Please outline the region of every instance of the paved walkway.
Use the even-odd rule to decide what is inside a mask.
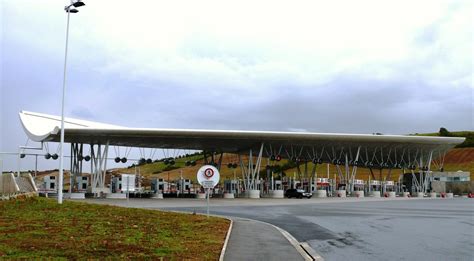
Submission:
[[[228,243],[224,258],[225,261],[240,260],[290,260],[295,261],[300,260],[304,260],[300,253],[295,248],[276,228],[268,224],[252,220],[236,218],[232,218],[234,222],[231,234]]]

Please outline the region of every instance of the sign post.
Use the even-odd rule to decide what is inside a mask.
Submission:
[[[209,200],[210,196],[210,188],[207,188],[207,217],[209,217],[209,202],[210,198]]]
[[[204,165],[198,170],[197,175],[197,179],[200,185],[205,189],[206,189],[207,203],[207,217],[209,217],[209,207],[210,189],[214,188],[218,183],[220,178],[220,176],[219,172],[216,167],[215,167],[211,165]]]

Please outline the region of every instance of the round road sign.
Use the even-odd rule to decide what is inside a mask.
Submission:
[[[204,171],[204,176],[209,179],[210,178],[212,178],[214,174],[214,170],[211,168],[206,168]]]
[[[198,170],[197,175],[197,179],[200,185],[201,185],[205,188],[212,188],[218,184],[220,177],[219,170],[218,172],[217,168],[211,165],[204,165]]]

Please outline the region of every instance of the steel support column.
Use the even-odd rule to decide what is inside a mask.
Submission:
[[[108,141],[103,150],[101,144],[97,144],[97,152],[95,149],[93,144],[91,144],[91,170],[92,180],[91,185],[92,189],[92,193],[95,193],[97,197],[101,193],[108,192],[105,187],[105,178],[107,167],[107,160],[109,144],[108,145]]]

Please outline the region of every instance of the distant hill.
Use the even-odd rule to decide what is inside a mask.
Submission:
[[[439,132],[435,133],[429,133],[419,134],[417,133],[413,135],[422,136],[431,136],[452,137],[465,137],[466,139],[464,142],[456,146],[455,148],[463,148],[474,147],[474,131],[459,131],[451,132],[447,130],[448,129],[442,127]]]

